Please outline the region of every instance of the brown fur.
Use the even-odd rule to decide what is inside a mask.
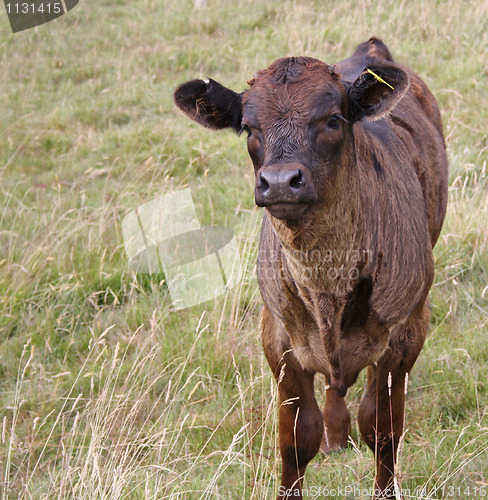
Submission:
[[[385,44],[374,38],[358,47],[354,55],[332,67],[312,58],[282,58],[256,75],[249,90],[240,95],[242,105],[225,108],[225,121],[232,124],[238,119],[249,134],[248,149],[256,170],[256,200],[261,197],[267,209],[263,221],[258,262],[258,280],[265,305],[261,318],[263,348],[278,383],[280,447],[283,464],[281,498],[286,498],[282,490],[293,489],[294,498],[301,498],[301,482],[306,466],[321,447],[325,453],[345,447],[351,420],[343,398],[361,370],[368,367],[368,387],[359,411],[359,425],[363,438],[376,455],[378,498],[391,496],[398,440],[403,431],[404,381],[424,343],[429,317],[427,298],[434,274],[432,248],[438,238],[445,214],[447,195],[447,162],[439,112],[434,97],[416,74],[396,64]],[[284,203],[278,189],[273,200],[266,194],[267,180],[277,178],[281,168],[299,172],[294,180],[301,197],[295,203]],[[324,374],[329,386],[324,409],[321,413],[314,398],[313,381],[315,372]],[[175,101],[190,116],[205,107],[206,94],[196,95],[193,109],[184,83],[177,92],[186,96],[183,105],[175,93]],[[208,103],[225,102],[225,96],[209,88]],[[221,117],[209,116],[209,123],[199,114],[198,122],[213,128]],[[388,82],[388,86],[366,71],[366,67]],[[228,101],[235,104],[236,94],[231,93]],[[388,391],[388,375],[391,374],[390,398]]]

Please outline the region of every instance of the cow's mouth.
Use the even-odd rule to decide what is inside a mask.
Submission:
[[[282,220],[291,220],[298,219],[303,216],[303,215],[309,207],[311,205],[308,203],[290,203],[285,202],[283,203],[276,203],[267,205],[266,208],[271,215],[276,218]]]

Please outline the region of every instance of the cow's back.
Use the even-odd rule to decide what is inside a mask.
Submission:
[[[416,171],[422,190],[426,204],[429,229],[432,246],[434,246],[439,236],[446,213],[448,181],[448,165],[440,114],[435,98],[422,80],[414,72],[409,71],[411,83],[407,93],[392,112],[388,120],[390,127],[405,145],[413,159]]]
[[[406,93],[389,115],[380,120],[386,128],[392,131],[405,146],[414,164],[415,170],[422,189],[426,207],[430,237],[433,247],[437,240],[445,217],[447,202],[448,166],[440,113],[434,96],[420,77],[409,69],[404,67],[410,78],[410,85]],[[373,37],[368,41],[358,46],[353,56],[335,64],[345,82],[353,82],[369,66],[379,59],[393,62],[393,57],[381,40]],[[372,134],[377,134],[381,127],[369,126],[366,120],[363,127]]]

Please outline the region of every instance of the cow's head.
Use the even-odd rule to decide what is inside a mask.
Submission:
[[[246,132],[248,149],[255,169],[255,199],[258,206],[266,207],[272,216],[285,220],[298,219],[310,208],[323,202],[330,193],[338,174],[338,169],[344,168],[344,163],[352,161],[350,157],[354,147],[352,129],[354,123],[362,119],[377,120],[389,112],[403,96],[409,85],[408,75],[403,69],[388,61],[378,61],[356,75],[354,81],[347,83],[333,67],[313,58],[301,57],[278,59],[269,68],[256,74],[247,91],[238,94],[214,81],[193,80],[183,84],[176,90],[174,96],[177,106],[196,122],[213,129],[231,128],[239,133]]]

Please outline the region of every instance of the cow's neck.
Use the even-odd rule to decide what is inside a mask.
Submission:
[[[275,219],[271,221],[281,246],[285,271],[282,275],[284,280],[291,280],[306,308],[315,322],[324,348],[324,353],[329,363],[328,378],[330,386],[343,396],[349,383],[346,379],[347,372],[341,367],[340,352],[341,341],[340,334],[340,326],[347,297],[353,288],[365,263],[363,252],[359,238],[362,223],[358,174],[354,150],[344,160],[337,170],[336,178],[332,182],[327,198],[320,207],[313,207],[306,224],[287,224]],[[289,331],[291,336],[293,341],[293,331]]]
[[[320,206],[312,207],[312,212],[304,223],[286,223],[270,217],[272,224],[286,258],[289,269],[296,283],[315,290],[336,290],[340,296],[350,288],[346,282],[355,277],[351,271],[356,265],[361,251],[357,236],[360,223],[360,202],[357,171],[355,165],[351,162],[342,168],[337,169],[338,173],[333,183],[334,187]]]

